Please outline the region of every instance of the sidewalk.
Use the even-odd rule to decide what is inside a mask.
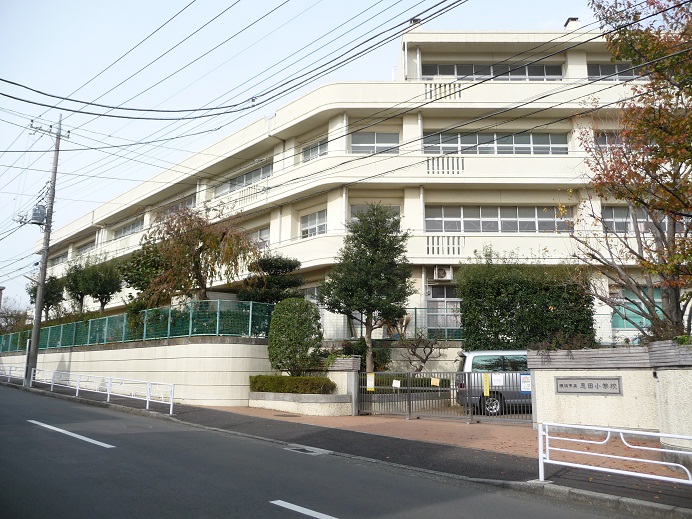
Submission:
[[[290,443],[330,450],[339,453],[482,480],[494,480],[512,488],[534,491],[544,486],[534,482],[538,477],[538,434],[530,424],[496,423],[469,423],[465,421],[445,419],[410,419],[391,415],[320,417],[299,415],[264,409],[241,407],[198,408],[176,405],[175,417],[182,421]],[[658,511],[655,504],[678,507],[675,517],[692,517],[692,486],[579,469],[546,465],[546,478],[554,484],[545,486],[545,493],[611,506],[618,499],[635,513],[649,517],[671,517],[663,507]],[[637,466],[625,461],[617,460],[608,464],[614,468],[636,470]],[[616,442],[605,453],[628,456],[624,446]],[[651,509],[641,511],[632,500],[651,502]],[[658,473],[665,476],[680,477],[679,473],[663,468]],[[564,457],[569,461],[585,461]]]

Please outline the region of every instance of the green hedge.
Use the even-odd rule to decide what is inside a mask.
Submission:
[[[250,391],[257,392],[291,393],[302,394],[331,394],[336,388],[336,384],[328,378],[324,377],[292,376],[268,375],[258,375],[250,377]]]

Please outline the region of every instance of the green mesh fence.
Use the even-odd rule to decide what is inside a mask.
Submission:
[[[8,334],[0,336],[0,352],[9,352],[24,351],[26,348],[26,343],[31,335],[31,330],[25,330],[25,331]]]
[[[179,305],[148,309],[135,316],[123,314],[41,328],[39,349],[55,348],[157,339],[173,337],[216,335],[249,336],[267,336],[273,305],[260,303],[229,301],[195,301]],[[27,339],[31,337],[31,329],[20,333],[0,335],[0,352],[24,351]]]

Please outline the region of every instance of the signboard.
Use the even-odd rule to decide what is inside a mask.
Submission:
[[[502,373],[492,373],[491,376],[491,382],[493,386],[503,386],[504,384],[504,374]]]
[[[622,395],[622,382],[621,377],[555,377],[555,386],[557,394],[583,394],[606,395]]]
[[[520,374],[520,392],[523,393],[531,393],[531,375],[529,374]]]
[[[488,373],[483,373],[483,395],[487,397],[488,396],[490,395],[490,374]]]
[[[434,378],[434,377],[430,379],[430,382],[431,386],[439,387],[440,385],[440,379],[438,378]]]
[[[375,390],[375,374],[373,373],[367,373],[366,376],[366,388],[368,392],[374,392]]]
[[[401,386],[401,381],[396,379],[394,379],[392,383],[392,387],[395,388],[400,388]]]

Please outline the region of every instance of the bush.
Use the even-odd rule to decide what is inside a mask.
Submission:
[[[268,340],[268,355],[271,366],[274,369],[288,372],[292,376],[297,376],[310,369],[316,367],[319,361],[318,355],[322,340],[322,333],[318,309],[315,305],[302,298],[288,298],[278,303],[273,311]]]
[[[374,367],[375,371],[386,371],[391,360],[392,351],[390,347],[386,346],[382,346],[382,342],[377,341],[373,341],[373,353]],[[366,358],[367,346],[364,338],[361,338],[356,341],[343,341],[342,346],[343,354],[348,356],[357,355],[361,356],[361,364],[360,371],[366,372]]]
[[[288,377],[277,375],[259,375],[250,377],[250,391],[257,392],[270,392],[283,393],[306,394],[331,394],[336,388],[336,383],[325,377],[314,377],[298,376]]]

